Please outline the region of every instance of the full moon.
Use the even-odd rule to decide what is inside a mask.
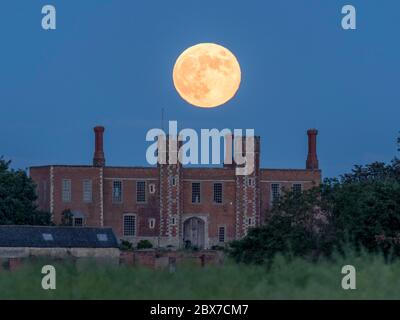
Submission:
[[[189,103],[197,107],[210,108],[220,106],[233,98],[239,87],[241,79],[241,70],[238,61],[231,51],[220,45],[211,43],[200,43],[185,50],[177,59],[173,69],[173,79],[175,88],[181,97]]]

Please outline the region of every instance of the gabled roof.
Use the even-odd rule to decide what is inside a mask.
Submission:
[[[118,242],[111,228],[70,227],[48,226],[9,226],[2,225],[0,228],[0,247],[26,247],[49,248],[118,248]]]

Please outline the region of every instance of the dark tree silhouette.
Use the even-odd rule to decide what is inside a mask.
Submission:
[[[14,170],[10,168],[10,161],[6,161],[2,158],[0,158],[0,224],[31,225],[47,225],[51,224],[51,217],[49,213],[43,212],[37,209],[36,202],[37,197],[35,191],[35,185],[31,178],[27,176],[26,172],[22,170]]]

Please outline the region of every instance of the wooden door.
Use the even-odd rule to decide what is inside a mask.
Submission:
[[[203,220],[199,218],[195,217],[189,219],[184,222],[184,243],[186,243],[190,240],[190,245],[193,246],[200,248],[204,248],[205,243],[205,224]]]

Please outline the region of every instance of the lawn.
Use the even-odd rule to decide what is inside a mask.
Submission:
[[[26,265],[14,272],[0,271],[0,299],[400,299],[400,262],[385,264],[380,256],[365,254],[359,257],[339,258],[336,262],[322,261],[314,263],[299,259],[289,262],[281,257],[276,258],[270,270],[263,266],[239,265],[229,261],[222,267],[205,267],[185,266],[179,267],[172,272],[125,266],[98,266],[89,263],[85,266],[76,266],[70,263],[55,263],[57,286],[56,290],[44,291],[41,286],[42,275],[41,270],[43,262]],[[357,290],[343,290],[341,286],[342,277],[341,270],[343,265],[354,265],[357,271]]]

